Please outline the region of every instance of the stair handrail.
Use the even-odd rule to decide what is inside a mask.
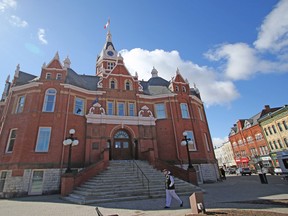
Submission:
[[[144,180],[143,176],[145,177],[147,181],[147,185],[148,195],[150,198],[150,188],[149,184],[150,182],[148,178],[136,162],[135,160],[131,160],[133,161],[133,173],[134,171],[134,167],[136,166],[137,177],[139,178],[138,171],[140,171],[142,175],[141,181],[142,179],[142,184],[144,187]]]

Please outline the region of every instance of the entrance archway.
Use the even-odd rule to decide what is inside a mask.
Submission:
[[[116,132],[113,138],[112,151],[112,160],[129,160],[133,158],[133,153],[132,155],[133,149],[133,148],[130,137],[127,132],[123,130],[120,130]]]

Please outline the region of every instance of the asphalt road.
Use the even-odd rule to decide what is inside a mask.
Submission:
[[[46,196],[36,196],[11,199],[10,200],[4,199],[0,200],[0,215],[19,216],[40,216],[63,215],[72,216],[97,215],[95,208],[97,205],[104,216],[115,214],[122,216],[144,216],[148,215],[161,216],[183,216],[191,213],[191,209],[189,201],[189,197],[180,197],[184,200],[184,205],[181,209],[177,202],[173,201],[170,209],[163,209],[165,201],[163,198],[155,199],[140,200],[121,202],[116,202],[87,205],[79,205],[68,203],[61,199],[60,195],[50,195]],[[275,176],[267,175],[268,184],[261,184],[260,179],[258,175],[246,176],[232,176],[227,176],[227,180],[223,180],[222,182],[200,185],[204,192],[204,202],[207,212],[219,209],[248,209],[284,213],[288,213],[288,206],[286,201],[288,201],[288,181],[281,180],[281,176]],[[280,201],[284,201],[279,204],[271,204],[271,201]]]

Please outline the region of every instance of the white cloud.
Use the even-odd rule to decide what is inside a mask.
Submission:
[[[37,35],[38,33],[38,38],[42,44],[46,44],[44,45],[48,44],[48,41],[44,38],[46,37],[45,33],[45,29],[40,28],[39,30],[38,28],[38,32]]]
[[[28,26],[28,23],[24,20],[22,20],[18,17],[14,15],[12,15],[11,17],[10,15],[9,22],[13,25],[19,27],[26,28],[24,27]]]
[[[13,8],[15,9],[17,6],[17,2],[14,0],[4,0],[0,1],[0,12],[4,12],[6,9]]]
[[[221,146],[230,139],[228,139],[228,136],[227,136],[223,138],[212,138],[212,140],[213,146],[217,148]]]
[[[202,100],[206,103],[207,106],[215,104],[229,104],[231,101],[236,99],[239,95],[234,84],[230,81],[224,80],[218,77],[217,73],[210,68],[206,67],[202,67],[190,61],[184,61],[179,55],[178,51],[173,51],[169,52],[162,50],[158,50],[151,51],[145,50],[138,48],[136,48],[129,51],[125,50],[120,51],[120,52],[124,59],[125,65],[131,74],[138,73],[140,79],[148,80],[151,76],[151,72],[154,66],[158,71],[158,76],[159,76],[169,81],[172,77],[176,75],[177,68],[179,68],[180,72],[183,77],[188,79],[191,88],[195,82],[195,85],[199,88]]]
[[[257,64],[258,60],[255,54],[255,50],[244,43],[239,43],[235,44],[226,44],[221,46],[215,50],[210,50],[205,54],[210,60],[217,61],[221,61],[223,58],[225,61],[223,66],[222,66],[226,76],[230,79],[234,80],[245,79],[249,79],[251,75],[256,71],[255,67]]]
[[[287,0],[283,0],[278,3],[274,9],[265,19],[262,25],[261,26],[260,31],[258,35],[258,39],[254,42],[255,48],[261,50],[280,51],[288,45],[288,2]]]

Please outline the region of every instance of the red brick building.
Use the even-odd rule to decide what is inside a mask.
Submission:
[[[236,163],[238,167],[249,167],[253,169],[256,169],[255,165],[261,161],[264,166],[268,167],[272,166],[272,163],[270,155],[270,151],[267,144],[263,131],[258,121],[262,117],[268,113],[280,109],[278,108],[270,108],[267,104],[264,109],[260,112],[250,118],[246,119],[239,119],[236,123],[231,129],[229,136],[229,140],[232,146]]]
[[[75,136],[80,144],[71,148],[71,168],[83,169],[103,159],[103,151],[109,147],[109,160],[147,160],[152,163],[157,160],[171,163],[186,168],[188,157],[186,147],[181,145],[184,130],[194,143],[188,146],[192,163],[197,171],[198,182],[215,181],[218,177],[217,168],[210,134],[203,104],[199,91],[196,87],[190,87],[188,81],[183,78],[179,70],[175,71],[175,76],[170,82],[158,76],[158,70],[153,68],[150,79],[146,81],[139,81],[137,74],[132,76],[125,66],[123,59],[116,51],[109,31],[103,48],[97,59],[95,76],[79,75],[70,67],[70,59],[66,58],[62,64],[59,59],[58,52],[47,65],[43,65],[39,76],[21,71],[18,65],[11,83],[7,78],[5,88],[0,105],[1,124],[0,139],[0,193],[4,196],[8,194],[41,194],[59,191],[61,176],[65,171],[69,154],[69,147],[63,145],[63,140],[68,136],[71,128],[75,129]]]

